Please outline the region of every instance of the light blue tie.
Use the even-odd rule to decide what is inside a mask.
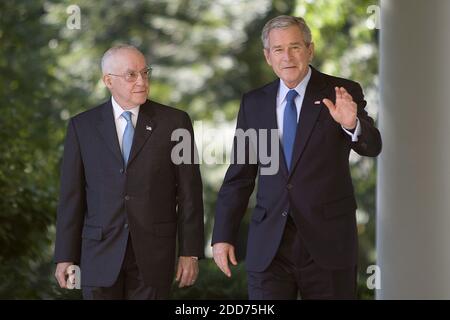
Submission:
[[[294,143],[296,134],[297,122],[297,109],[295,103],[295,99],[298,94],[296,90],[290,90],[286,96],[286,100],[287,100],[283,118],[283,148],[287,166],[289,171],[291,167],[292,155],[294,147]]]
[[[124,111],[121,116],[127,121],[127,124],[123,133],[122,148],[122,152],[125,165],[127,165],[130,153],[133,140],[134,133],[134,129],[133,124],[131,118],[132,113],[129,111]]]

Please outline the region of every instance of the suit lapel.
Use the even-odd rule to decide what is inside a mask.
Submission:
[[[324,90],[326,87],[326,82],[322,80],[321,74],[311,66],[312,72],[311,78],[306,89],[300,115],[300,119],[297,128],[293,154],[292,165],[290,176],[294,171],[296,165],[300,159],[316,121],[322,107],[322,100],[325,96]],[[320,104],[315,104],[314,101],[320,101]]]
[[[276,111],[277,101],[277,96],[280,82],[279,78],[266,87],[265,90],[266,95],[262,103],[263,108],[262,109],[264,113],[263,117],[268,121],[267,129],[269,130],[274,129],[278,130],[277,115]],[[281,141],[279,139],[278,158],[279,164],[279,168],[284,176],[288,177],[288,172],[285,159]],[[268,148],[270,148],[271,137],[268,135]],[[269,151],[272,153],[272,150]]]
[[[151,102],[147,100],[144,104],[140,106],[139,113],[134,134],[132,146],[127,166],[134,160],[139,152],[142,148],[145,143],[155,129],[156,124],[153,118],[154,111],[152,107]]]
[[[97,125],[97,129],[101,135],[105,142],[108,147],[120,162],[123,163],[123,158],[120,150],[114,118],[113,109],[112,105],[111,100],[107,101],[102,107],[101,112],[101,116],[99,120]]]

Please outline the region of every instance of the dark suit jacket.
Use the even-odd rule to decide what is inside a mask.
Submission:
[[[194,147],[192,125],[189,117],[185,112],[150,101],[141,105],[135,130],[133,143],[127,167],[123,163],[114,121],[111,101],[73,117],[69,122],[64,151],[56,232],[55,262],[74,262],[81,265],[81,285],[104,287],[112,286],[118,276],[130,233],[137,263],[145,284],[157,287],[170,285],[174,276],[177,239],[178,236],[178,255],[204,257],[204,238],[202,184],[198,165],[190,164],[174,165],[171,160],[171,149],[178,141],[171,141],[171,133],[178,128],[184,128],[190,131]]]
[[[360,85],[355,82],[323,74],[312,68],[312,74],[306,90],[296,134],[291,171],[288,173],[281,146],[280,150],[280,169],[275,175],[260,175],[262,166],[258,155],[258,164],[230,164],[218,197],[212,243],[223,242],[235,244],[239,226],[248,204],[249,197],[254,189],[255,179],[259,175],[256,203],[250,222],[247,248],[246,265],[249,271],[261,272],[268,267],[275,255],[279,246],[287,219],[287,213],[290,213],[309,252],[316,263],[326,268],[343,268],[353,266],[357,263],[357,233],[355,211],[357,207],[349,168],[349,155],[351,148],[360,155],[376,157],[381,151],[381,137],[373,122],[364,109],[366,105]],[[236,128],[249,129],[277,129],[276,108],[276,100],[279,84],[279,79],[267,85],[243,95]],[[358,106],[358,116],[362,131],[357,143],[352,142],[351,138],[331,116],[327,108],[322,102],[323,97],[335,101],[335,86],[344,86]]]

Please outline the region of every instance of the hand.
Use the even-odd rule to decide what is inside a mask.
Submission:
[[[199,273],[198,260],[193,257],[187,256],[180,256],[178,262],[176,277],[176,281],[179,281],[179,288],[187,286],[192,286],[195,282]]]
[[[234,246],[228,243],[227,243],[221,242],[223,243],[215,243],[213,246],[213,254],[214,260],[216,264],[222,271],[226,276],[231,277],[231,272],[228,265],[228,257],[233,265],[237,265],[237,262],[235,257],[235,253]]]
[[[55,273],[55,277],[57,280],[61,288],[67,288],[67,281],[68,275],[69,275],[67,271],[68,267],[75,264],[72,262],[61,262],[57,264]]]
[[[343,126],[346,130],[352,130],[356,128],[357,122],[357,104],[353,100],[352,96],[342,87],[335,87],[336,97],[336,101],[335,105],[331,100],[327,99],[323,99],[324,104],[326,105],[330,113],[334,120]]]

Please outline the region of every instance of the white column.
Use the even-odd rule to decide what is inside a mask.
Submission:
[[[377,291],[377,299],[450,299],[450,0],[381,0],[380,76],[381,92],[381,108],[379,112],[379,127],[383,140],[383,149],[378,161],[377,212],[377,263],[381,270],[381,289]]]

